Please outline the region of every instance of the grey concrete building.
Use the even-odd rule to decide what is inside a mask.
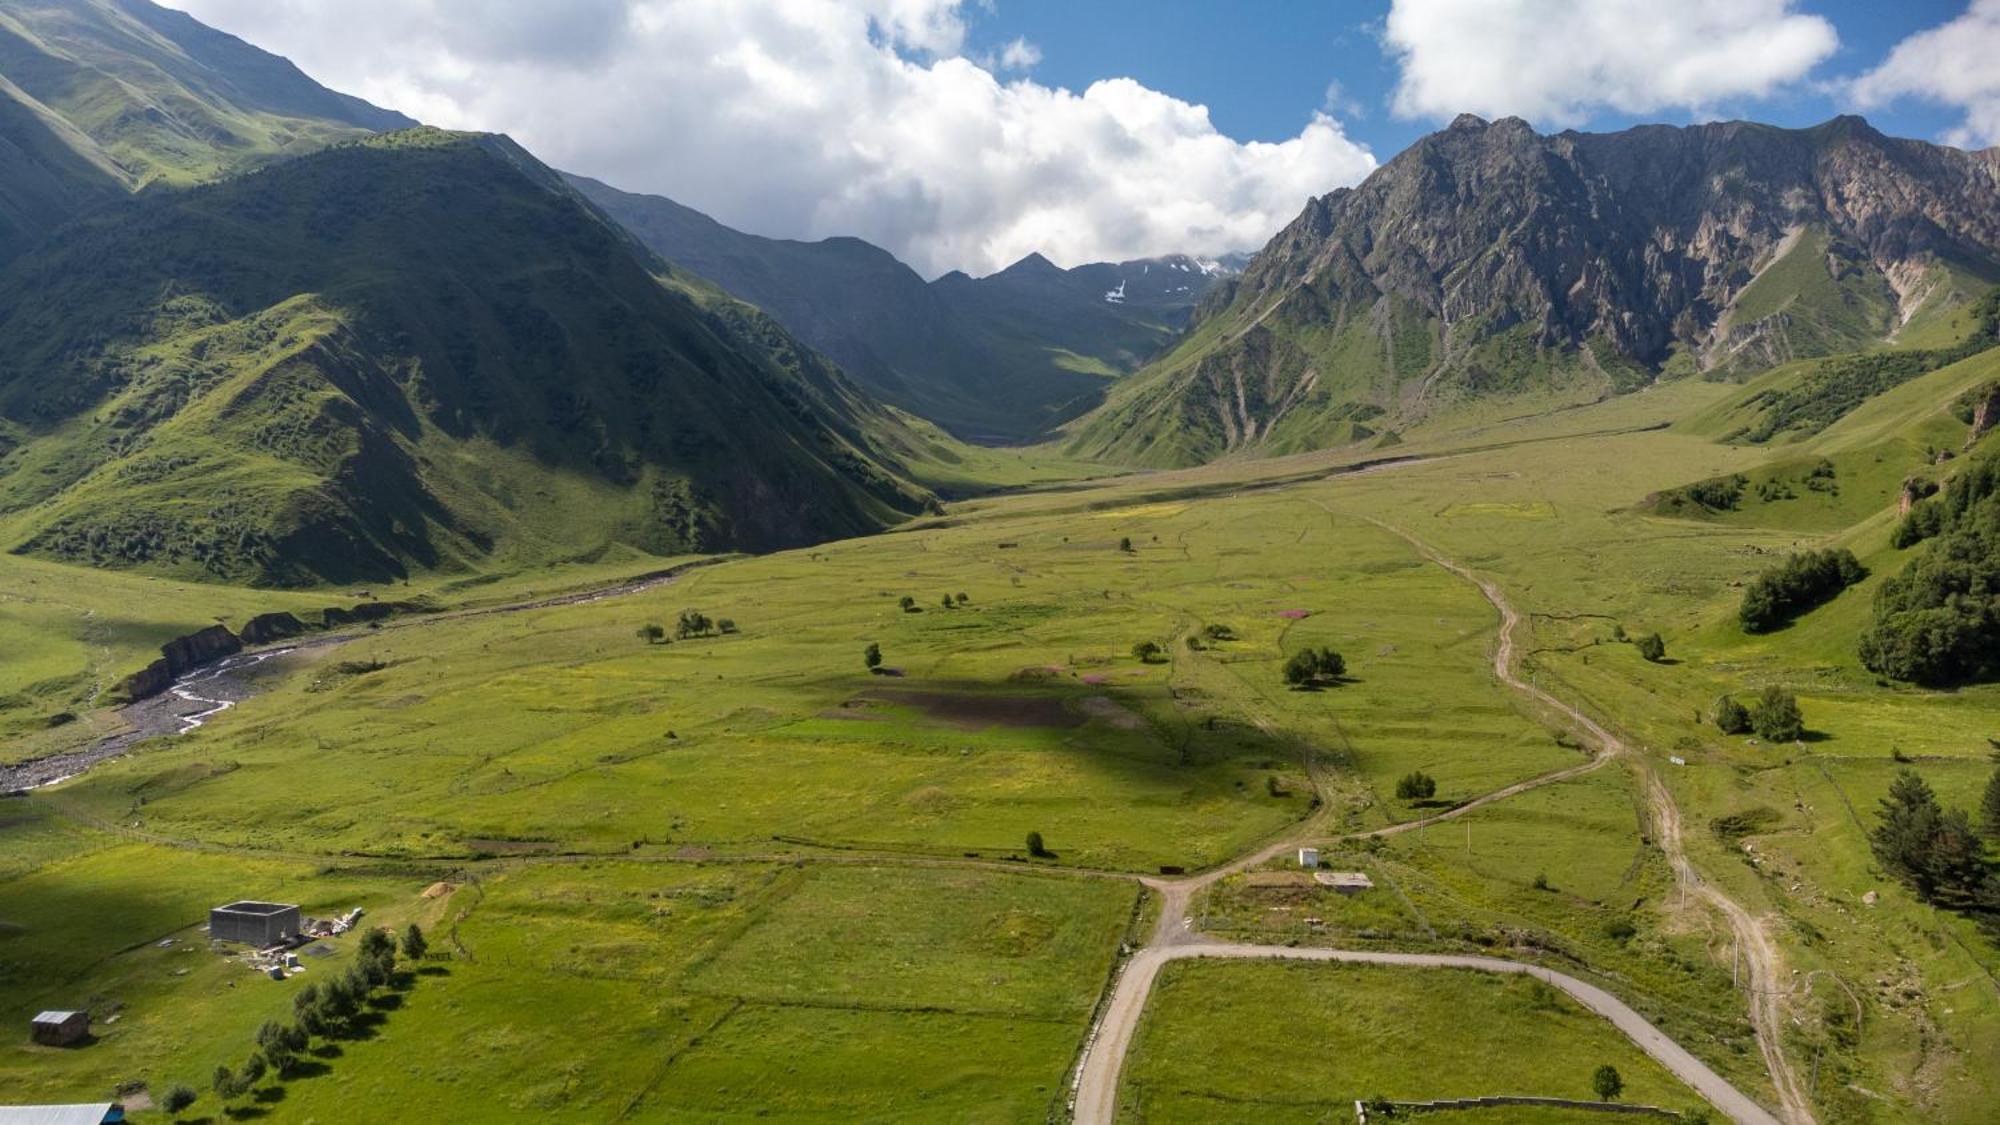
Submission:
[[[210,917],[210,935],[214,940],[241,942],[263,948],[290,941],[301,933],[301,914],[297,905],[244,900],[213,908]]]

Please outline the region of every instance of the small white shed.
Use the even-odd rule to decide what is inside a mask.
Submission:
[[[1300,847],[1297,854],[1299,867],[1308,868],[1318,868],[1320,859],[1319,850],[1313,847]]]

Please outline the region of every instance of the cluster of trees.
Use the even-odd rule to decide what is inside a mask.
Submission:
[[[723,617],[712,619],[697,610],[686,610],[680,614],[674,629],[674,638],[683,640],[720,634],[734,634],[739,630],[732,618]],[[648,623],[638,628],[636,635],[648,644],[668,643],[666,628],[659,623]]]
[[[1798,740],[1804,732],[1803,717],[1794,694],[1776,685],[1765,687],[1748,708],[1727,694],[1717,701],[1713,716],[1716,726],[1726,735],[1753,732],[1766,741],[1781,742]]]
[[[1879,820],[1870,837],[1871,850],[1887,872],[1909,887],[1924,902],[1946,909],[1977,916],[1988,933],[2000,938],[2000,887],[1985,860],[1981,834],[1975,830],[1970,816],[1962,809],[1944,810],[1928,784],[1912,769],[1901,769],[1880,804]],[[1981,829],[1988,840],[2000,841],[2000,769],[1996,771],[1984,794]]]
[[[1346,672],[1344,657],[1329,647],[1307,648],[1300,650],[1286,661],[1283,671],[1285,681],[1295,687],[1311,688],[1338,681]]]
[[[384,930],[370,930],[362,937],[357,958],[344,974],[322,986],[311,982],[294,995],[294,1020],[289,1025],[267,1020],[256,1033],[257,1045],[238,1068],[218,1065],[211,1078],[211,1089],[225,1104],[248,1093],[270,1072],[282,1077],[292,1077],[314,1037],[329,1038],[351,1031],[372,993],[396,979],[396,941]],[[427,941],[419,926],[412,922],[402,937],[402,955],[413,962],[428,955]],[[161,1105],[176,1114],[195,1102],[197,1094],[186,1086],[175,1086],[168,1091]]]
[[[1437,786],[1434,778],[1421,771],[1413,771],[1397,781],[1395,792],[1397,798],[1405,801],[1428,800],[1435,796]]]
[[[1131,651],[1133,657],[1143,663],[1152,663],[1164,659],[1165,651],[1161,645],[1154,641],[1144,640],[1133,644]]]
[[[1866,577],[1867,573],[1849,549],[1840,548],[1805,552],[1790,557],[1783,563],[1759,576],[1746,589],[1739,611],[1739,620],[1747,633],[1767,632],[1787,625],[1796,617],[1831,600],[1844,589]]]
[[[942,608],[949,610],[969,603],[969,596],[961,591],[955,595],[949,594],[942,595],[941,604]]]
[[[1987,680],[2000,676],[2000,458],[1986,457],[1966,467],[1941,494],[1914,507],[1899,526],[1894,537],[1899,546],[1929,542],[1901,573],[1887,579],[1876,593],[1871,624],[1862,633],[1859,645],[1861,660],[1871,670],[1901,680],[1936,686]]]

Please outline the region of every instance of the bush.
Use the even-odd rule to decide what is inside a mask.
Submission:
[[[1122,537],[1119,543],[1119,550],[1122,552],[1130,553],[1134,550],[1132,540],[1128,537]]]
[[[1771,742],[1794,741],[1803,734],[1802,714],[1793,694],[1773,684],[1765,688],[1749,712],[1751,726],[1760,738]]]
[[[1331,648],[1304,648],[1289,658],[1284,667],[1284,677],[1287,683],[1297,687],[1313,687],[1336,680],[1345,674],[1345,659]]]
[[[1806,552],[1792,556],[1779,566],[1765,572],[1752,582],[1746,590],[1739,608],[1739,620],[1747,633],[1767,632],[1787,625],[1796,617],[1831,600],[1847,587],[1866,578],[1867,572],[1849,550],[1843,548]]]
[[[1051,854],[1046,848],[1042,835],[1037,831],[1029,831],[1026,837],[1026,846],[1030,855],[1036,857],[1047,857]]]
[[[1162,657],[1163,651],[1160,645],[1153,641],[1148,640],[1135,643],[1132,647],[1131,652],[1132,656],[1144,663],[1151,663]]]
[[[402,941],[402,953],[405,958],[413,961],[422,960],[426,957],[428,949],[427,941],[421,929],[416,923],[411,922],[405,932]]]
[[[1637,650],[1645,660],[1656,663],[1664,659],[1666,654],[1666,647],[1661,636],[1657,632],[1646,635],[1639,638],[1636,643]]]
[[[737,634],[738,630],[736,623],[730,618],[718,618],[715,622],[715,627],[718,632],[725,635]]]
[[[1714,722],[1718,729],[1726,734],[1740,734],[1751,730],[1751,718],[1748,710],[1731,696],[1725,695],[1718,699],[1714,711]]]
[[[160,1104],[167,1113],[176,1115],[193,1105],[198,1099],[198,1093],[184,1084],[177,1083],[168,1087],[162,1097]]]
[[[1212,641],[1228,641],[1235,640],[1236,636],[1231,626],[1217,623],[1204,626],[1203,635]]]
[[[657,623],[649,623],[637,629],[637,636],[649,644],[656,644],[664,640],[666,633],[665,627]]]
[[[1431,776],[1421,771],[1413,771],[1398,780],[1395,790],[1396,797],[1401,800],[1410,801],[1431,799],[1436,794],[1436,782]]]
[[[1592,1075],[1592,1086],[1600,1100],[1608,1101],[1616,1099],[1624,1090],[1622,1078],[1614,1066],[1607,1064],[1598,1067]]]
[[[880,667],[883,659],[879,643],[870,642],[864,650],[864,662],[866,667],[872,671]]]

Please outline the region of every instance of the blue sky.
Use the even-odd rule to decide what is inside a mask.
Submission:
[[[1315,110],[1331,109],[1349,134],[1385,160],[1440,123],[1436,118],[1397,116],[1389,105],[1400,72],[1381,41],[1389,0],[1001,0],[970,13],[968,50],[975,55],[1023,37],[1041,51],[1041,61],[1028,71],[1036,81],[1080,90],[1099,79],[1126,75],[1147,86],[1207,107],[1218,130],[1239,140],[1280,141],[1295,135]],[[1841,42],[1836,54],[1814,71],[1813,88],[1789,89],[1765,98],[1731,100],[1713,107],[1721,116],[1750,118],[1780,125],[1812,125],[1842,112],[1861,112],[1886,133],[1941,140],[1958,121],[1957,111],[1906,96],[1886,106],[1856,107],[1837,85],[1879,65],[1894,45],[1914,33],[1945,23],[1967,10],[1963,0],[1825,0],[1796,6],[1832,21]],[[1684,109],[1634,115],[1599,109],[1582,127],[1599,131],[1649,121],[1685,124],[1692,118]],[[1341,99],[1327,106],[1328,84],[1339,83]]]

